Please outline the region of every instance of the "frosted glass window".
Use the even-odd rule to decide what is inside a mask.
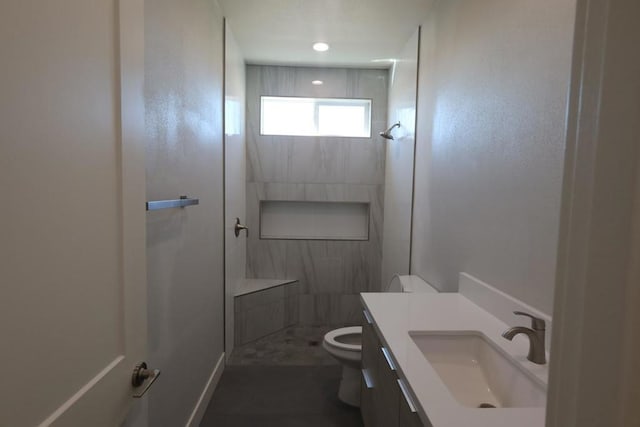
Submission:
[[[280,97],[262,96],[261,101],[261,135],[268,135],[357,137],[369,138],[371,134],[370,126],[371,122],[371,100],[363,99],[306,98],[298,97]]]

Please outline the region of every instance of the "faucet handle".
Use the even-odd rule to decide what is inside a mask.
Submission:
[[[540,330],[544,331],[546,328],[546,324],[544,320],[525,312],[517,311],[512,312],[516,315],[518,315],[525,316],[531,318],[532,322],[531,324],[533,330]]]

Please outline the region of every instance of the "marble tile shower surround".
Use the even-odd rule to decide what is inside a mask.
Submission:
[[[377,136],[386,124],[388,70],[330,69],[265,66],[248,66],[246,71],[247,81],[247,223],[251,230],[247,244],[247,278],[292,278],[300,280],[300,322],[304,325],[341,325],[358,323],[358,292],[381,290],[380,275],[384,197],[385,141]],[[305,137],[260,135],[260,95],[338,98],[364,98],[372,100],[372,138]],[[273,240],[259,240],[259,208],[261,200],[324,201],[342,201],[365,202],[370,203],[370,237],[368,241]],[[325,83],[321,86],[312,86],[310,81],[319,79]]]

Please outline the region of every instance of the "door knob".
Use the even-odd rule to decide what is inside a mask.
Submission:
[[[133,373],[131,379],[131,383],[134,388],[142,387],[146,380],[146,385],[140,390],[136,391],[133,395],[134,398],[139,398],[143,396],[150,387],[160,375],[161,371],[157,369],[153,370],[147,369],[147,364],[144,362],[139,362],[134,368]]]
[[[236,237],[239,237],[240,231],[245,230],[246,230],[247,234],[247,238],[249,229],[246,226],[242,225],[239,218],[236,218],[236,221],[234,229],[234,233]]]

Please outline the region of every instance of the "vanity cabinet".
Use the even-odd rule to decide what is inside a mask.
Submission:
[[[406,399],[404,395],[400,398],[399,417],[399,427],[431,427],[431,424],[423,424],[418,415],[415,409],[410,402],[410,397],[406,397]]]
[[[398,377],[392,356],[384,346],[375,329],[370,314],[363,309],[362,360],[361,398],[361,413],[365,427],[422,427],[423,425],[411,403],[407,392],[402,390],[404,385]]]
[[[377,426],[374,411],[375,406],[374,399],[374,391],[376,390],[377,376],[377,361],[375,351],[371,351],[380,345],[372,324],[369,320],[367,311],[363,311],[362,328],[363,326],[362,341],[362,367],[361,390],[361,412],[364,425],[367,427]]]

